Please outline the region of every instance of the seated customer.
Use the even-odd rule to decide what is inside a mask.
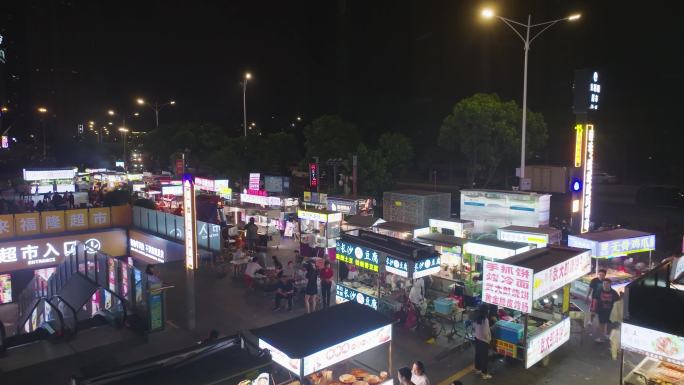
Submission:
[[[247,265],[245,269],[245,275],[246,275],[252,278],[260,278],[264,276],[265,272],[264,268],[259,264],[257,256],[256,258],[255,256]]]
[[[282,273],[284,272],[279,272],[278,275],[279,280],[276,286],[275,301],[275,306],[273,310],[276,311],[281,308],[280,304],[282,299],[287,299],[288,305],[288,311],[292,311],[292,303],[295,290],[294,286],[291,279],[287,276]]]

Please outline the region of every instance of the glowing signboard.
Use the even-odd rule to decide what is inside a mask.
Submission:
[[[71,169],[56,169],[34,170],[23,169],[23,179],[27,181],[44,180],[72,179],[76,176],[77,168]]]
[[[131,253],[136,253],[140,254],[145,257],[149,258],[159,263],[165,263],[165,251],[160,248],[154,246],[146,243],[143,241],[134,239],[131,237],[129,241]]]
[[[533,283],[533,299],[537,300],[558,289],[576,280],[585,275],[590,273],[591,269],[591,254],[589,250],[578,255],[546,269],[535,273]]]
[[[195,183],[196,188],[198,188],[207,191],[215,191],[214,180],[205,178],[195,177],[194,181]]]
[[[554,325],[547,328],[547,329],[540,333],[531,337],[527,345],[526,354],[526,368],[529,368],[541,360],[569,340],[571,329],[570,317],[566,317],[566,318]]]
[[[576,139],[574,163],[575,167],[582,167],[582,155],[583,133],[583,125],[578,123],[575,127],[576,133]]]
[[[621,347],[626,350],[634,351],[656,359],[672,363],[677,365],[684,366],[684,337],[673,335],[623,322],[621,326]]]
[[[341,303],[349,301],[353,301],[358,303],[369,307],[375,310],[379,309],[378,308],[378,302],[377,297],[373,296],[350,287],[344,285],[338,284],[336,287],[336,303]]]
[[[338,239],[336,242],[336,259],[345,263],[352,264],[358,267],[377,272],[379,271],[380,258],[378,252],[373,250],[344,241]]]
[[[8,136],[3,135],[2,137],[1,135],[1,148],[9,148],[9,140]]]
[[[162,193],[162,195],[172,195],[179,196],[183,195],[183,186],[181,185],[162,185],[161,187]]]
[[[195,269],[197,266],[197,241],[195,203],[195,193],[193,179],[190,174],[185,174],[183,180],[183,187],[184,229],[185,263],[186,269]]]
[[[573,247],[587,249],[591,250],[592,258],[612,258],[642,252],[655,250],[655,245],[656,239],[654,234],[648,234],[646,235],[621,239],[616,239],[600,242],[574,235],[568,235],[568,246]]]
[[[486,303],[492,304],[530,314],[532,310],[533,270],[528,268],[507,264],[489,261],[484,261],[483,266],[483,280],[482,301]]]
[[[585,233],[589,231],[590,227],[592,198],[593,182],[594,143],[594,126],[590,124],[586,124],[586,156],[584,172],[584,187],[581,224],[581,233]]]
[[[258,340],[258,345],[260,349],[266,349],[269,351],[272,360],[293,373],[298,376],[300,375],[301,367],[301,359],[295,358],[290,358],[288,355],[261,339]]]
[[[435,255],[425,259],[419,260],[415,262],[414,267],[413,278],[415,279],[434,274],[440,271],[441,267],[441,260],[440,256]]]
[[[390,341],[391,337],[392,325],[387,325],[380,328],[368,332],[310,355],[303,359],[304,376],[326,368],[330,366]]]
[[[408,266],[408,262],[393,257],[387,256],[385,262],[385,270],[390,273],[400,276],[405,277],[409,277]]]
[[[309,166],[309,177],[310,187],[317,187],[318,185],[318,167],[316,163],[310,163]]]
[[[249,176],[249,189],[252,190],[259,190],[260,188],[260,173],[250,173]]]

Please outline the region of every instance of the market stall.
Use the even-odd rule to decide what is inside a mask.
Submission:
[[[374,217],[370,215],[348,215],[343,219],[342,226],[342,232],[358,232],[355,230],[364,229],[369,229],[377,225],[386,222],[381,218]]]
[[[463,247],[469,240],[450,235],[439,233],[429,233],[415,237],[414,241],[433,246],[440,255],[441,268],[438,272],[432,275],[432,283],[430,287],[431,290],[448,294],[452,292],[455,284],[458,282],[463,282],[468,279],[471,268],[470,264],[463,260]]]
[[[424,227],[422,226],[408,223],[393,221],[389,221],[380,223],[372,228],[374,232],[385,235],[400,239],[409,240],[414,239],[417,229],[418,230]]]
[[[639,274],[636,261],[639,258],[643,259],[643,265],[646,265],[646,256],[648,265],[651,266],[651,254],[655,247],[656,238],[654,234],[622,228],[611,230],[568,236],[568,246],[590,250],[595,264],[594,274],[584,277],[573,284],[572,291],[574,295],[585,297],[589,291],[589,283],[596,275],[599,270],[603,268],[607,270],[606,277],[612,280],[612,288],[619,292]],[[634,256],[635,258],[625,259],[624,256]]]
[[[621,359],[620,378],[620,385],[642,385],[646,384],[671,385],[684,383],[684,320],[678,310],[684,308],[684,281],[681,274],[684,263],[684,258],[677,258],[660,264],[652,270],[627,285],[624,297],[624,320],[621,325],[620,334]]]
[[[414,233],[416,237],[428,234],[441,234],[453,236],[461,238],[469,238],[473,231],[474,227],[474,222],[469,220],[463,220],[456,218],[430,218],[428,227],[417,229]]]
[[[440,257],[431,246],[404,240],[359,229],[358,236],[343,234],[342,238],[338,240],[337,257],[339,263],[345,263],[358,268],[358,276],[351,277],[339,277],[336,294],[337,303],[359,298],[358,293],[365,297],[370,297],[367,302],[364,297],[363,303],[373,308],[386,313],[392,315],[401,308],[403,296],[409,296],[409,289],[416,284],[423,284],[420,296],[425,297],[425,287],[422,278],[440,272]]]
[[[480,282],[482,273],[482,265],[485,260],[493,260],[491,261],[503,260],[530,250],[531,246],[525,243],[501,241],[496,239],[491,239],[485,238],[477,240],[470,240],[463,246],[464,256],[464,264],[470,267],[467,271],[467,277],[464,282],[465,284],[465,295],[469,297],[479,297],[481,288]]]
[[[341,196],[328,196],[326,204],[328,210],[340,212],[344,215],[356,215],[373,216],[373,197]]]
[[[483,278],[482,301],[505,309],[506,313],[493,327],[493,343],[498,353],[510,357],[523,361],[527,369],[544,358],[569,340],[571,331],[570,304],[570,284],[591,270],[591,259],[589,251],[575,248],[552,246],[532,250],[510,257],[503,262],[491,261],[483,261]]]
[[[273,361],[279,365],[273,368],[273,384],[277,385],[294,383],[308,385],[352,384],[358,381],[363,381],[370,385],[389,385],[393,383],[392,372],[392,320],[364,306],[351,301],[340,305],[334,306],[272,325],[250,331],[258,340],[259,348],[268,350]]]
[[[342,218],[342,214],[338,212],[334,212],[326,210],[307,210],[299,209],[297,213],[300,230],[302,247],[307,247],[312,250],[300,250],[303,256],[308,254],[304,251],[308,251],[320,249],[324,249],[327,256],[330,249],[334,250],[336,246],[335,240],[340,237],[340,230]]]
[[[531,244],[537,247],[544,247],[550,244],[553,245],[560,245],[562,237],[562,232],[557,229],[549,227],[508,226],[507,226],[502,228],[497,229],[497,239],[505,241],[525,243]]]
[[[60,193],[69,192],[75,192],[75,179],[77,175],[77,168],[72,168],[38,169],[23,169],[23,180],[30,183],[30,194],[35,195],[56,192]]]

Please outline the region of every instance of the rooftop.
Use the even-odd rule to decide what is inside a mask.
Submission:
[[[639,231],[621,228],[620,229],[616,229],[597,232],[593,232],[577,235],[573,235],[574,237],[586,239],[598,242],[602,242],[615,240],[632,238],[649,236],[654,234]]]
[[[560,233],[561,231],[555,228],[549,227],[534,227],[520,226],[512,225],[510,226],[503,227],[499,229],[502,230],[518,232],[532,233],[552,235]]]
[[[544,270],[588,251],[588,250],[576,248],[559,246],[549,246],[551,247],[546,247],[534,249],[510,257],[505,260],[504,263],[523,267],[531,269],[536,272]]]
[[[384,193],[400,194],[409,195],[425,196],[442,195],[450,195],[450,193],[440,192],[430,191],[426,190],[408,189],[404,189],[402,190],[388,191]]]

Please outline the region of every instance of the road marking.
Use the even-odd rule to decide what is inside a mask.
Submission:
[[[474,364],[472,364],[462,369],[438,384],[439,385],[449,385],[454,381],[458,380],[462,378],[469,373],[474,370]]]

